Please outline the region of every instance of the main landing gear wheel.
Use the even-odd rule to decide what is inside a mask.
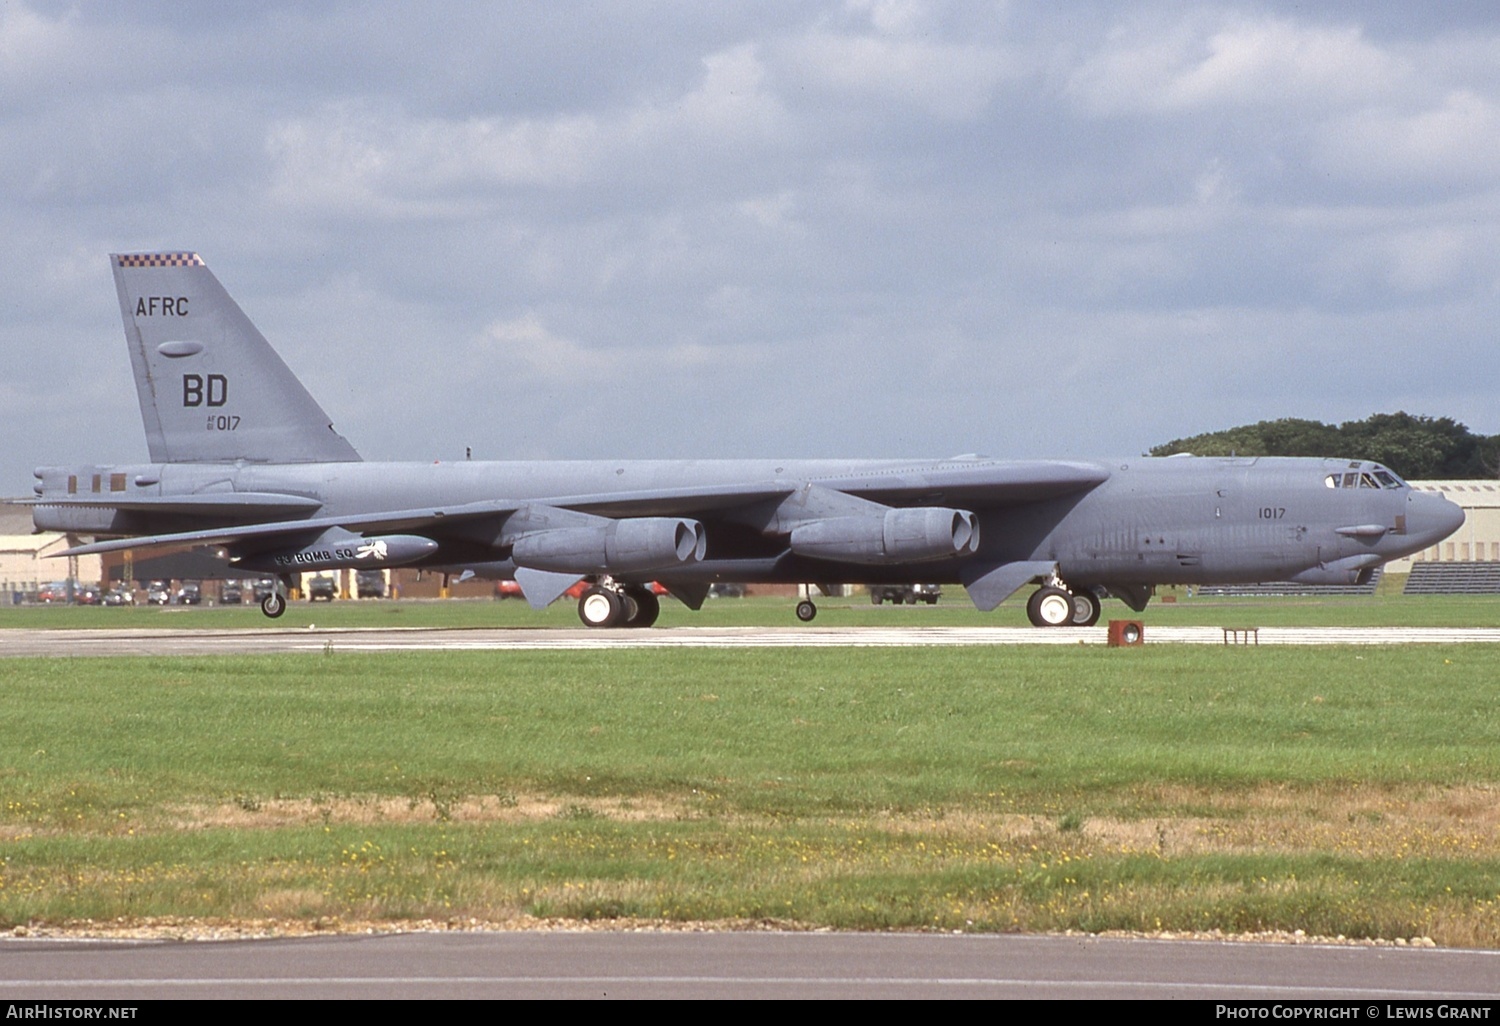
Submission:
[[[1090,627],[1095,625],[1100,618],[1101,610],[1101,604],[1099,598],[1090,588],[1080,588],[1072,594],[1073,612],[1070,626],[1081,627]]]
[[[1032,595],[1027,604],[1027,611],[1030,621],[1034,626],[1043,627],[1067,626],[1072,624],[1074,615],[1074,597],[1063,589],[1049,586],[1040,589]]]
[[[810,600],[805,599],[798,602],[795,609],[795,613],[798,619],[803,622],[809,622],[813,620],[817,614],[817,609],[815,604]]]
[[[581,621],[590,628],[605,628],[612,627],[619,623],[625,610],[621,595],[612,590],[595,585],[585,590],[579,600],[578,611]]]
[[[660,612],[660,599],[649,587],[631,586],[624,590],[626,614],[623,618],[623,626],[631,628],[646,628],[655,624]]]
[[[263,614],[270,619],[278,618],[285,612],[287,605],[285,597],[278,590],[274,590],[262,600],[261,607]]]

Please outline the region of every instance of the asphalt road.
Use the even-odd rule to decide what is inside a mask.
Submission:
[[[0,657],[240,654],[262,652],[358,652],[444,650],[538,650],[703,647],[841,647],[980,646],[1030,644],[1105,645],[1107,628],[820,627],[684,627],[644,630],[379,628],[345,629],[266,627],[236,630],[146,629],[90,630],[0,630]],[[1437,643],[1500,643],[1500,628],[1301,628],[1263,627],[1252,640],[1259,645],[1351,645]],[[1224,644],[1224,631],[1217,627],[1149,627],[1145,629],[1146,644]]]
[[[1010,936],[805,933],[542,932],[538,933],[431,933],[216,942],[0,941],[0,992],[5,1000],[81,999],[129,1001],[180,998],[487,998],[798,998],[857,999],[1002,998],[1167,999],[1356,1002],[1360,1018],[1395,1018],[1388,1011],[1406,1001],[1493,1002],[1500,998],[1500,952],[1382,947]]]

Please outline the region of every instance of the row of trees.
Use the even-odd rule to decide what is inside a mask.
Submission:
[[[1451,418],[1435,418],[1399,413],[1371,415],[1368,419],[1332,425],[1306,419],[1284,418],[1180,439],[1152,448],[1151,455],[1163,456],[1186,452],[1198,455],[1283,456],[1324,456],[1378,461],[1405,478],[1423,480],[1500,478],[1500,436],[1479,436]]]

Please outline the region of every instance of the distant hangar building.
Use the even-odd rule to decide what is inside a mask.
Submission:
[[[1408,574],[1405,590],[1409,593],[1500,593],[1500,482],[1489,480],[1411,481],[1413,489],[1440,494],[1464,509],[1466,519],[1459,531],[1437,545],[1387,565],[1386,572],[1392,574]]]

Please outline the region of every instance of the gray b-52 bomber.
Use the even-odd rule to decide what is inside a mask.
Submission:
[[[652,580],[696,610],[714,582],[962,583],[982,611],[1034,583],[1027,613],[1037,626],[1088,626],[1098,621],[1101,599],[1112,595],[1141,612],[1158,584],[1259,582],[1352,583],[1367,579],[1377,565],[1437,543],[1461,525],[1463,512],[1440,496],[1418,493],[1378,464],[1340,459],[1192,457],[1014,461],[968,456],[945,459],[365,463],[195,253],[113,255],[113,270],[148,443],[150,463],[120,466],[57,466],[36,470],[35,527],[91,535],[97,540],[68,550],[76,554],[169,546],[207,546],[220,550],[234,572],[273,573],[281,584],[261,605],[271,618],[283,613],[294,572],[410,566],[517,581],[532,606],[544,607],[582,579],[591,582],[579,601],[579,617],[590,627],[649,627],[660,612]],[[806,621],[817,611],[805,600],[796,611]]]

